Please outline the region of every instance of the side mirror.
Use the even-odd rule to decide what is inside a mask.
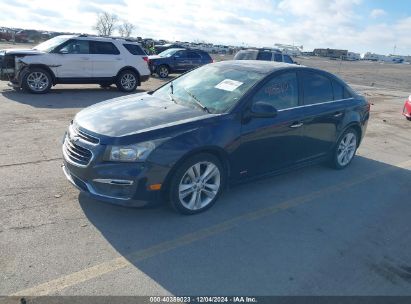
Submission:
[[[175,55],[174,57],[173,55],[174,60],[176,60],[180,58],[180,56],[179,55]]]
[[[57,52],[60,54],[68,54],[68,50],[64,49],[62,49]]]
[[[262,101],[258,101],[254,103],[253,104],[251,110],[251,115],[252,117],[261,118],[273,118],[277,116],[277,111],[275,107],[274,107],[269,103]]]

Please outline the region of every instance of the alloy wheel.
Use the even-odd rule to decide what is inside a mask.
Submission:
[[[45,91],[48,88],[49,84],[49,80],[48,76],[45,73],[37,71],[30,73],[27,77],[27,84],[32,91],[39,92]]]
[[[344,136],[340,142],[337,152],[337,160],[339,165],[343,167],[347,165],[350,162],[354,155],[357,147],[357,136],[353,132],[349,132],[344,135]]]
[[[183,176],[180,182],[178,192],[179,190],[179,198],[182,205],[186,208],[193,211],[194,210],[202,209],[212,202],[216,196],[220,188],[221,182],[221,174],[219,168],[211,162],[203,161],[195,164],[188,169]]]
[[[133,90],[136,84],[136,78],[133,74],[129,73],[125,73],[122,77],[120,82],[122,87],[126,90]]]
[[[168,76],[168,71],[167,67],[163,66],[162,65],[159,69],[159,74],[161,78],[164,78]]]

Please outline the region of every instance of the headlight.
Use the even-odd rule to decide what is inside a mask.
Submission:
[[[109,160],[112,161],[128,162],[143,161],[147,158],[152,151],[156,148],[156,144],[159,144],[155,141],[149,141],[140,143],[126,146],[111,146],[109,156]]]

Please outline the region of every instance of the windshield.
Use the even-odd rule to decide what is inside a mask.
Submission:
[[[234,106],[243,95],[257,82],[265,76],[265,74],[230,66],[216,64],[218,65],[206,65],[184,75],[176,79],[155,91],[152,95],[164,99],[170,99],[171,96],[175,102],[189,106],[198,108],[199,103],[211,113],[224,113]]]
[[[234,60],[256,60],[257,58],[258,51],[256,50],[250,50],[246,51],[240,51],[235,55]]]
[[[173,49],[168,49],[158,54],[159,56],[164,57],[169,57],[173,55],[173,54],[177,52],[177,50]]]
[[[70,39],[71,38],[65,37],[55,37],[53,38],[48,40],[34,47],[33,49],[45,52],[49,52],[53,50],[58,46],[66,41]]]

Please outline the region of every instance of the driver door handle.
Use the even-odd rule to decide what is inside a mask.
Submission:
[[[336,118],[341,117],[343,114],[343,112],[336,112],[336,114],[335,112],[333,116]]]
[[[303,124],[302,122],[294,122],[291,126],[290,124],[290,128],[298,128],[304,125]]]

